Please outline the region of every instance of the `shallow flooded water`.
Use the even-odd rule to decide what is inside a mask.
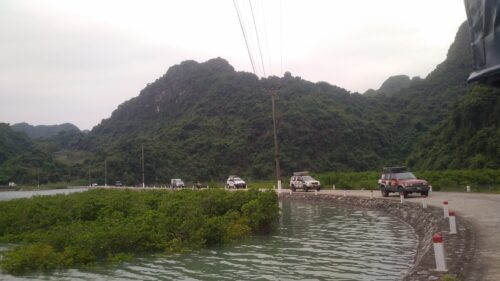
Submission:
[[[288,201],[282,203],[282,216],[276,232],[269,236],[262,235],[254,236],[236,244],[207,249],[187,254],[169,255],[153,255],[137,258],[130,262],[115,266],[98,266],[85,270],[71,269],[44,274],[36,273],[19,277],[0,275],[0,279],[23,280],[27,279],[52,280],[358,280],[400,280],[413,261],[416,251],[416,236],[411,227],[396,219],[378,212],[356,210],[322,203]]]

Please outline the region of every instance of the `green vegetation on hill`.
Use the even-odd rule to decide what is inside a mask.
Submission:
[[[79,132],[79,128],[74,125],[70,123],[66,123],[58,125],[39,125],[35,126],[22,122],[24,123],[18,123],[11,126],[12,130],[25,133],[31,138],[38,139],[43,138],[47,138],[55,136],[61,132],[66,132],[70,131]]]
[[[375,96],[383,93],[391,95],[409,87],[413,81],[419,81],[420,79],[419,77],[415,77],[411,80],[407,75],[395,75],[397,76],[392,76],[386,79],[378,90],[369,89],[362,95],[367,96]]]
[[[408,159],[408,164],[419,169],[451,169],[468,168],[472,169],[491,168],[496,169],[500,168],[500,90],[482,86],[475,86],[458,104],[447,119],[424,136],[421,141]]]
[[[8,273],[18,274],[32,271],[84,266],[100,261],[114,262],[118,260],[130,259],[134,254],[187,251],[218,244],[230,243],[251,234],[270,231],[278,216],[279,211],[276,193],[253,190],[246,192],[228,192],[221,190],[211,190],[197,191],[185,190],[176,192],[162,191],[104,190],[101,189],[67,195],[44,196],[0,202],[0,241],[18,243],[19,245],[1,254],[0,267]]]
[[[128,185],[137,185],[142,181],[141,146],[144,146],[146,184],[165,184],[172,178],[180,177],[192,181],[222,181],[231,173],[253,180],[272,178],[274,165],[270,90],[277,89],[279,96],[276,103],[282,174],[287,175],[299,170],[308,170],[315,173],[377,170],[384,166],[407,164],[418,169],[499,168],[498,123],[498,93],[488,88],[467,86],[465,80],[473,67],[467,25],[463,24],[459,29],[444,61],[424,79],[410,79],[406,76],[389,78],[384,88],[390,92],[368,97],[322,82],[312,83],[286,73],[283,78],[273,77],[261,79],[250,73],[238,72],[224,59],[218,58],[202,63],[187,61],[169,68],[166,74],[146,86],[138,96],[123,103],[107,118],[87,134],[75,131],[62,132],[51,138],[33,141],[33,145],[21,154],[8,152],[11,160],[0,166],[0,184],[12,181],[31,184],[37,181],[38,171],[43,171],[42,179],[46,181],[65,181],[84,180],[104,184],[104,161],[107,161],[108,183],[120,181]],[[47,163],[31,161],[44,153],[47,157]]]

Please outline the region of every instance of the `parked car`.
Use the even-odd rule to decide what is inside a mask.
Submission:
[[[406,198],[412,193],[419,193],[423,196],[428,196],[429,192],[430,186],[427,181],[421,179],[417,179],[415,175],[409,171],[406,167],[384,167],[381,177],[378,181],[379,186],[383,197],[387,197],[391,192],[397,192],[401,194]]]
[[[230,175],[227,180],[227,187],[230,188],[234,188],[238,189],[239,188],[245,188],[247,187],[246,182],[239,177],[234,175]]]
[[[123,186],[121,182],[122,181],[116,181],[115,184],[116,187],[122,187]]]
[[[298,189],[303,189],[306,193],[310,189],[320,191],[321,187],[320,181],[316,180],[310,176],[308,172],[294,172],[294,173],[290,180],[290,189],[294,192]]]
[[[9,182],[8,185],[10,187],[15,187],[18,185],[14,182]]]
[[[180,179],[171,179],[171,182],[170,187],[173,188],[184,188],[185,186],[184,182]]]

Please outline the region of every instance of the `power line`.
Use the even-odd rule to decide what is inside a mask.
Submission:
[[[282,31],[283,21],[282,0],[280,0],[280,75],[283,75],[283,29]]]
[[[248,1],[250,5],[251,13],[255,30],[257,41],[257,43],[259,51],[262,68],[263,74],[265,78],[266,75],[265,70],[265,66],[263,60],[262,52],[261,50],[261,46],[259,38],[258,30],[256,24],[253,8],[253,6],[251,0],[248,0]]]
[[[247,35],[244,28],[239,10],[235,0],[233,0],[233,2],[238,18],[240,25],[244,38],[247,50],[252,67],[254,74],[258,75],[257,74],[254,61],[253,59],[248,40]]]
[[[264,0],[262,0],[261,3],[263,17],[264,29],[264,33],[265,37],[264,37],[266,45],[267,52],[268,56],[267,56],[269,67],[269,74],[272,75],[273,73],[271,60],[271,56],[270,52],[268,36],[267,27],[266,15],[264,5]]]

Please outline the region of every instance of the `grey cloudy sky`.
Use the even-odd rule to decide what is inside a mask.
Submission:
[[[0,122],[42,124],[73,123],[83,129],[90,129],[106,117],[121,103],[137,95],[143,87],[165,73],[168,67],[189,59],[204,61],[216,57],[225,57],[237,70],[252,71],[234,5],[232,0],[125,1],[91,0],[0,0]],[[388,76],[400,74],[425,77],[439,63],[443,60],[459,26],[466,18],[463,1],[451,0],[380,0],[376,1],[252,0],[252,7],[247,0],[237,0],[238,6],[249,35],[250,45],[257,60],[256,36],[251,28],[250,11],[254,10],[263,56],[265,73],[280,76],[286,70],[309,81],[326,81],[354,92],[363,92],[369,88],[377,88]],[[262,76],[264,72],[260,66],[257,73]]]

